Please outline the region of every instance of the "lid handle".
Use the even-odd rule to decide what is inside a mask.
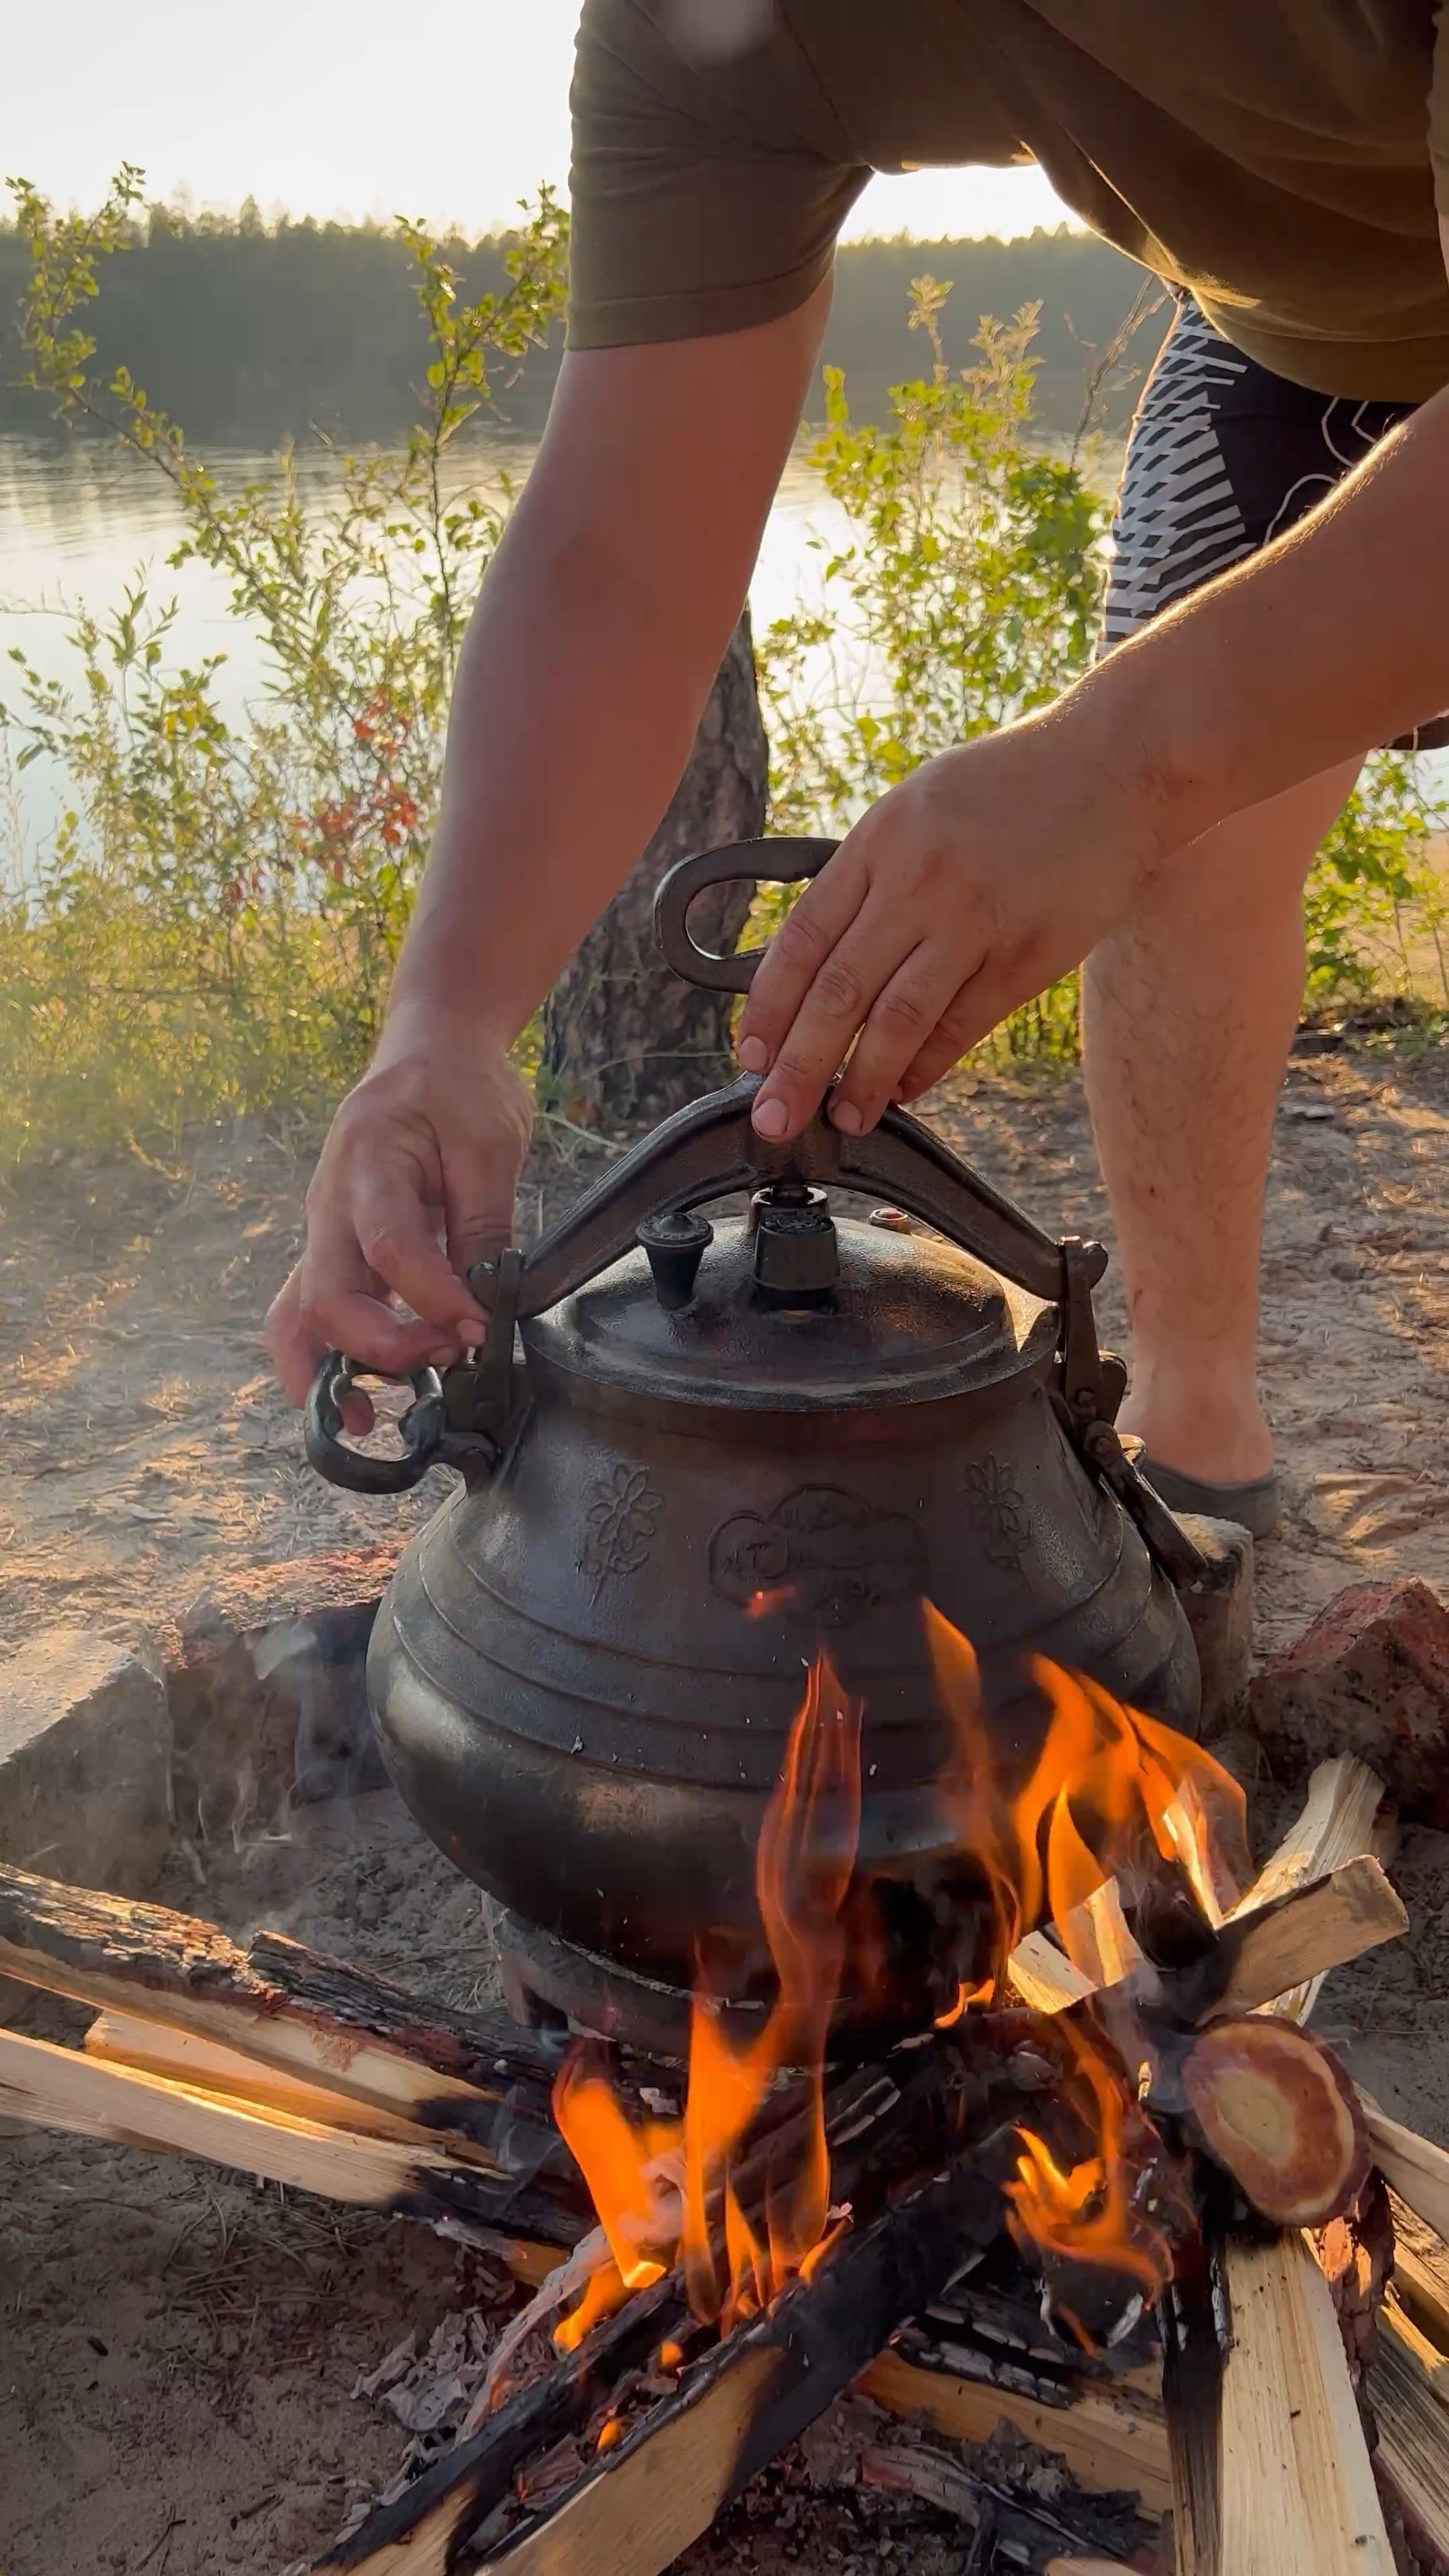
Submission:
[[[749,990],[765,949],[724,956],[701,948],[688,930],[688,915],[696,897],[717,884],[739,881],[787,885],[809,883],[841,846],[837,840],[794,840],[764,838],[745,841],[676,863],[660,882],[653,913],[656,937],[666,961],[679,976],[700,988],[744,994]]]

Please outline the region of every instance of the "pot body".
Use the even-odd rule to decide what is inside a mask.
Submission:
[[[1191,1637],[1178,1598],[1117,1503],[1080,1465],[1048,1392],[1059,1317],[942,1245],[931,1260],[960,1269],[996,1351],[965,1387],[903,1371],[895,1392],[877,1295],[874,1382],[826,1403],[806,1383],[819,1317],[764,1318],[772,1368],[718,1360],[704,1397],[591,1337],[590,1314],[642,1312],[629,1264],[619,1264],[596,1308],[525,1325],[530,1402],[495,1474],[452,1498],[405,1554],[377,1618],[369,1660],[369,1693],[387,1765],[405,1800],[432,1838],[503,1905],[553,1937],[646,1979],[687,1989],[706,1946],[718,1981],[738,1995],[763,1993],[769,1976],[755,1896],[756,1845],[814,1657],[822,1649],[864,1709],[858,1878],[885,1887],[894,1976],[938,1999],[972,1945],[940,1902],[962,1867],[936,1785],[957,1739],[932,1663],[921,1603],[930,1602],[977,1650],[992,1728],[1019,1741],[1043,1718],[1026,1660],[1038,1654],[1093,1676],[1125,1702],[1194,1732],[1199,1682]],[[887,1279],[891,1245],[856,1243],[849,1269]],[[749,1246],[743,1228],[722,1262],[725,1301]]]

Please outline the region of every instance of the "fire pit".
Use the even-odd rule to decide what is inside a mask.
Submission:
[[[83,2054],[0,2033],[4,2105],[30,2119],[187,2151],[423,2219],[507,2252],[524,2277],[548,2272],[552,2365],[505,2353],[465,2438],[320,2563],[363,2571],[587,2568],[603,2576],[647,2576],[666,2567],[762,2465],[854,2383],[874,2404],[978,2440],[1004,2419],[1064,2456],[1083,2485],[1134,2490],[1149,2518],[1174,2504],[1179,2566],[1204,2576],[1393,2566],[1354,2383],[1373,2401],[1388,2510],[1423,2537],[1437,2527],[1435,2400],[1410,2317],[1390,2303],[1367,2378],[1361,2360],[1391,2253],[1383,2184],[1449,2226],[1449,2161],[1360,2103],[1296,2017],[1322,1972],[1402,1930],[1404,1915],[1371,1851],[1378,1787],[1357,1762],[1328,1765],[1299,1826],[1243,1900],[1225,1906],[1211,1764],[1195,1747],[1133,1724],[1091,1687],[1058,1682],[1063,1726],[1092,1723],[1103,1760],[1133,1743],[1152,1858],[1092,1883],[1062,1819],[1087,1822],[1087,1777],[1038,1809],[1044,1922],[946,2022],[855,2066],[797,2065],[821,2027],[844,1869],[830,1859],[857,1736],[848,1701],[822,1664],[805,1698],[762,1845],[762,1899],[781,1951],[781,1993],[770,2040],[701,2009],[691,2077],[597,2048],[554,2067],[540,2035],[429,2011],[407,1996],[264,1934],[245,1952],[186,1919],[0,1872],[0,1969],[100,2008]],[[1070,2561],[1072,2524],[974,2491],[940,2448],[880,2440],[867,2408],[858,2475],[992,2516],[994,2564],[1044,2570]],[[1449,2251],[1419,2228],[1421,2280],[1449,2279]],[[1163,1873],[1190,1892],[1197,1937],[1161,1898]],[[996,1787],[1022,1863],[1021,1805]],[[1003,1926],[1021,1889],[1005,1873]]]

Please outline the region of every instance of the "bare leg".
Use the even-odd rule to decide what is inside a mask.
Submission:
[[[1087,1086],[1101,1162],[1114,1214],[1134,1337],[1134,1380],[1122,1418],[1161,1463],[1213,1483],[1237,1483],[1267,1474],[1274,1448],[1255,1382],[1259,1271],[1264,1195],[1275,1109],[1304,987],[1301,887],[1317,849],[1352,788],[1357,765],[1325,774],[1214,829],[1195,845],[1187,866],[1158,885],[1126,926],[1093,952],[1084,979],[1084,1054]]]

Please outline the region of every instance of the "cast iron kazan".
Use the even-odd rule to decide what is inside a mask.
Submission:
[[[338,1437],[352,1364],[333,1354],[308,1406],[308,1454],[331,1480],[372,1493],[404,1490],[441,1459],[464,1481],[403,1557],[376,1621],[369,1662],[370,1700],[390,1774],[427,1833],[498,1901],[515,1994],[659,2046],[673,2039],[702,1953],[716,1982],[743,1999],[769,1989],[755,1896],[755,1845],[813,1657],[821,1647],[865,1708],[858,1880],[875,1882],[889,1986],[903,2015],[945,2008],[976,1951],[979,1884],[957,1850],[935,1786],[952,1745],[927,1654],[921,1605],[927,1599],[974,1643],[1004,1738],[1041,1723],[1029,1654],[1087,1671],[1128,1702],[1192,1732],[1200,1688],[1192,1640],[1174,1585],[1202,1570],[1182,1531],[1136,1474],[1112,1427],[1125,1372],[1098,1348],[1090,1295],[1107,1262],[1100,1246],[1052,1240],[901,1111],[854,1140],[819,1119],[794,1146],[771,1147],[751,1127],[753,1080],[688,1106],[630,1153],[525,1259],[513,1251],[472,1275],[491,1320],[489,1348],[469,1364],[415,1378],[402,1458],[364,1457]],[[664,882],[656,920],[670,963],[702,983],[744,990],[756,959],[705,957],[686,931],[693,897],[728,876],[790,882],[815,874],[835,845],[753,843],[684,863]],[[827,1189],[888,1201],[932,1231],[891,1231],[831,1210]],[[749,1192],[748,1211],[705,1222],[698,1209]]]

